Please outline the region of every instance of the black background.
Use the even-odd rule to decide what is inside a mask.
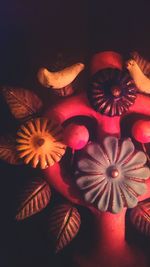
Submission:
[[[88,64],[92,54],[98,51],[105,50],[114,50],[120,52],[125,58],[131,50],[137,50],[144,56],[150,59],[150,2],[145,0],[140,1],[116,1],[62,0],[36,1],[30,0],[8,0],[4,1],[0,0],[0,85],[15,85],[24,86],[38,91],[42,94],[36,82],[36,72],[40,66],[45,66],[49,67],[51,63],[56,61],[61,53],[66,63],[82,60]],[[35,218],[21,224],[17,224],[13,219],[15,213],[17,194],[22,183],[32,175],[32,169],[24,167],[15,167],[0,162],[0,202],[1,206],[0,213],[1,228],[0,235],[0,267],[26,267],[69,266],[71,251],[77,249],[80,242],[85,238],[91,238],[85,234],[89,231],[87,222],[91,223],[91,217],[88,211],[80,209],[83,216],[83,228],[81,232],[81,237],[76,239],[72,245],[67,249],[60,256],[54,257],[49,248],[45,236],[43,222],[45,214],[35,216]],[[0,101],[0,130],[2,134],[11,130],[16,123],[10,114],[2,98]],[[148,254],[149,241],[144,238],[131,229],[130,242],[137,242],[138,246]]]

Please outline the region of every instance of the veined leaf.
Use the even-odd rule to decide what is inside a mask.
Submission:
[[[132,224],[136,227],[136,229],[140,231],[142,233],[148,236],[150,236],[150,199],[147,200],[142,202],[136,207],[132,209],[130,216]]]
[[[21,88],[5,87],[7,88],[3,88],[2,91],[4,97],[8,105],[13,116],[17,119],[21,119],[32,118],[34,114],[35,114],[40,111],[40,110],[42,107],[42,103],[38,96],[34,93],[31,91]]]
[[[49,231],[50,235],[53,240],[55,244],[55,249],[56,253],[60,251],[72,241],[72,240],[77,234],[79,230],[81,222],[80,216],[76,208],[68,204],[63,204],[55,207],[50,216],[49,223],[48,228],[49,226]]]
[[[23,220],[43,210],[48,204],[50,200],[51,195],[51,191],[49,186],[47,182],[42,179],[38,178],[35,178],[29,185],[25,190],[21,197],[22,200],[16,216],[16,220]]]
[[[10,164],[14,164],[16,165],[21,164],[21,160],[19,159],[18,154],[16,150],[16,144],[15,144],[16,142],[14,137],[9,135],[4,137],[5,136],[0,137],[0,159],[1,159],[5,161]]]

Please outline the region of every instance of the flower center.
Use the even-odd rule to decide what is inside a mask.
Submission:
[[[114,97],[119,97],[121,94],[121,89],[119,87],[115,86],[114,86],[111,88],[111,92]]]
[[[110,174],[111,178],[117,178],[119,174],[119,172],[117,168],[114,168],[110,170]]]
[[[36,142],[39,147],[41,147],[44,143],[45,142],[44,138],[39,138],[39,140],[38,138]]]

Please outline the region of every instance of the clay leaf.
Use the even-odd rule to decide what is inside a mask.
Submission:
[[[21,164],[21,160],[19,159],[18,154],[16,150],[15,138],[12,136],[7,135],[7,136],[3,137],[5,136],[0,137],[0,159],[6,161],[7,163],[16,165]]]
[[[16,220],[21,221],[19,220],[23,220],[43,210],[48,204],[50,200],[51,196],[51,192],[50,188],[48,184],[45,180],[36,177],[26,188],[20,199],[21,199],[21,203],[16,216]]]
[[[146,236],[150,236],[150,199],[147,199],[147,200],[140,203],[139,204],[138,206],[133,209],[132,210],[130,214],[131,221],[132,223],[135,227],[138,230],[142,233],[146,235]]]
[[[35,114],[41,110],[42,106],[42,102],[37,95],[33,92],[22,88],[6,87],[4,88],[2,88],[2,92],[5,99],[8,105],[13,116],[17,119],[25,119],[32,118]]]
[[[81,222],[80,216],[76,208],[72,206],[69,204],[62,204],[57,206],[56,206],[51,213],[48,226],[49,228],[49,232],[50,236],[54,242],[55,244],[55,252],[57,253],[67,246],[77,234],[79,230]]]

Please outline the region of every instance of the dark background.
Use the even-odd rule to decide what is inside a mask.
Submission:
[[[44,66],[48,67],[54,62],[58,60],[61,55],[66,63],[72,63],[83,60],[87,65],[93,53],[103,50],[114,50],[120,52],[126,58],[131,50],[136,50],[149,59],[150,59],[150,2],[145,0],[131,1],[115,1],[63,0],[36,1],[30,0],[8,0],[4,1],[0,0],[0,85],[15,85],[24,86],[38,91],[42,94],[36,80],[36,73],[39,67]],[[51,253],[46,239],[43,224],[45,214],[35,216],[35,218],[22,223],[18,224],[13,220],[15,212],[17,195],[20,187],[24,181],[32,176],[32,169],[24,167],[16,167],[0,162],[0,202],[1,206],[0,213],[0,219],[1,223],[0,232],[0,267],[25,267],[69,266],[72,251],[77,249],[81,240],[90,238],[88,225],[90,225],[92,219],[87,210],[81,209],[81,214],[83,214],[83,225],[81,231],[81,236],[76,239],[64,253],[56,257]],[[2,98],[0,101],[0,130],[2,134],[11,130],[16,123],[10,114]],[[129,241],[135,243],[148,254],[149,241],[138,235],[131,227]]]

